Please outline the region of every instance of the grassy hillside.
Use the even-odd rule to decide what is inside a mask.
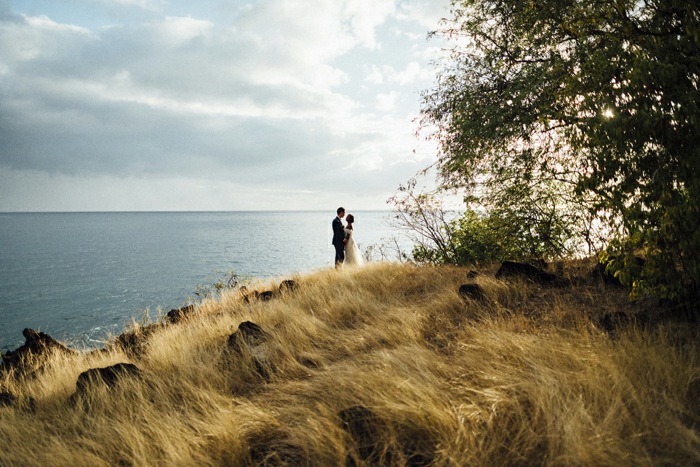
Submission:
[[[603,285],[582,267],[575,286],[545,287],[522,280],[498,281],[489,270],[470,280],[461,268],[371,264],[362,269],[337,272],[331,269],[295,279],[299,287],[267,301],[245,300],[238,290],[200,305],[186,321],[153,329],[142,346],[133,338],[130,346],[86,354],[53,354],[34,374],[18,378],[6,373],[0,385],[17,398],[0,408],[0,465],[369,465],[681,465],[700,464],[700,376],[697,333],[685,323],[663,322],[654,303],[629,304],[624,290]],[[75,397],[77,375],[86,370],[122,362],[134,363],[140,374],[121,377],[115,385],[91,383]],[[600,320],[606,313],[622,311],[651,317],[651,323],[606,331]],[[464,298],[457,292],[461,283],[479,283],[485,294],[483,301]],[[249,334],[249,344],[231,336],[247,320],[258,325],[265,333]],[[277,289],[277,282],[249,285],[250,290]],[[578,274],[571,264],[568,275]]]

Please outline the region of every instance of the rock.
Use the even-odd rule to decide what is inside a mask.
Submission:
[[[192,304],[188,305],[179,309],[174,309],[170,310],[167,314],[167,318],[170,323],[177,323],[189,317],[194,313],[196,307]]]
[[[256,324],[249,321],[246,321],[239,324],[238,328],[234,333],[229,336],[227,343],[227,349],[234,352],[243,358],[251,358],[257,373],[269,381],[271,365],[269,361],[269,349],[267,344],[271,336]]]
[[[13,393],[6,391],[2,390],[4,391],[0,391],[0,407],[3,407],[10,406],[16,403],[18,399]]]
[[[30,366],[41,366],[41,362],[30,363],[33,359],[37,358],[41,359],[55,352],[66,354],[72,354],[76,353],[57,341],[47,334],[29,328],[25,328],[22,333],[25,338],[25,343],[20,347],[13,351],[9,351],[2,356],[2,371],[12,371],[10,370],[21,371],[28,370]]]
[[[159,324],[153,324],[147,326],[139,327],[133,330],[121,334],[115,339],[114,346],[120,349],[130,356],[137,357],[141,355],[145,352],[148,339],[152,333],[163,326]]]
[[[468,298],[479,301],[483,301],[485,299],[485,295],[483,289],[477,284],[471,283],[473,284],[466,284],[460,285],[459,290],[459,294],[463,297]]]
[[[244,293],[243,299],[245,303],[250,303],[259,299],[260,293],[256,291],[253,291],[248,293]]]
[[[298,362],[305,367],[311,369],[317,369],[321,367],[321,365],[317,360],[312,357],[303,357],[303,356],[298,358]]]
[[[361,460],[371,465],[376,465],[380,461],[381,451],[380,437],[384,427],[381,419],[370,410],[363,406],[358,405],[341,410],[338,414],[341,421],[341,426],[351,437],[356,444],[358,453]],[[354,465],[352,458],[349,458],[347,464]]]
[[[600,279],[607,285],[622,286],[622,285],[618,278],[608,271],[605,264],[598,262],[591,272],[591,274]]]
[[[271,379],[271,367],[268,362],[264,362],[261,358],[257,357],[253,357],[253,363],[256,373],[262,377],[265,381],[269,382]]]
[[[250,303],[254,301],[269,301],[275,298],[276,292],[271,290],[269,291],[265,291],[261,292],[255,291],[247,293],[243,296],[245,303]]]
[[[466,275],[468,279],[472,279],[477,277],[479,276],[479,272],[475,270],[470,270]]]
[[[341,410],[338,414],[341,421],[341,428],[349,434],[355,445],[359,459],[355,458],[352,448],[346,459],[346,466],[367,465],[403,465],[411,467],[434,465],[433,443],[429,440],[431,434],[417,432],[412,436],[397,440],[400,444],[400,450],[395,449],[395,446],[387,445],[384,438],[384,434],[389,428],[382,419],[367,408],[361,405],[357,405]]]
[[[76,383],[76,391],[74,395],[82,395],[91,387],[102,385],[112,389],[119,381],[125,378],[141,378],[141,371],[136,365],[129,363],[119,363],[114,365],[106,367],[89,369],[81,373],[78,377]]]
[[[612,313],[608,313],[598,320],[598,326],[604,330],[610,335],[615,335],[619,328],[630,324],[634,321],[632,316],[626,313],[622,312],[614,312]]]
[[[70,404],[75,405],[78,400],[84,396],[91,387],[103,386],[110,389],[115,387],[117,383],[125,379],[141,377],[141,371],[136,365],[129,363],[119,363],[106,367],[89,369],[81,373],[78,377],[76,383],[76,390],[69,400]],[[84,408],[87,409],[88,405],[84,403]]]
[[[508,261],[504,261],[496,273],[496,278],[511,277],[524,277],[539,283],[554,283],[557,278],[554,274],[550,273],[530,264]]]
[[[250,303],[253,301],[268,301],[274,298],[274,291],[264,291],[262,292],[254,291],[249,293],[244,296],[244,300],[246,303]]]
[[[610,285],[619,286],[623,286],[623,285],[618,278],[614,276],[614,274],[607,270],[606,264],[598,262],[591,272],[593,275],[601,279],[605,284]],[[634,265],[638,268],[642,268],[645,263],[645,259],[640,257],[635,256],[633,260]]]
[[[270,336],[261,327],[254,323],[249,321],[241,322],[236,331],[228,337],[228,347],[240,353],[245,351],[247,349],[258,346],[269,340]]]
[[[292,280],[284,280],[280,285],[279,290],[281,293],[286,292],[291,292],[295,291],[298,287],[298,283],[296,281]]]
[[[434,456],[429,453],[428,454],[422,453],[416,453],[411,451],[407,449],[404,453],[406,460],[405,466],[410,467],[426,467],[434,464]]]
[[[4,390],[0,391],[0,407],[12,407],[22,409],[30,412],[34,412],[36,408],[36,400],[32,397],[21,397],[17,396],[11,392]]]
[[[292,439],[288,434],[279,429],[272,429],[268,431],[264,430],[249,430],[252,432],[247,436],[248,452],[248,457],[243,461],[241,465],[248,466],[303,466],[314,465],[309,456],[308,450],[303,447],[291,443]]]

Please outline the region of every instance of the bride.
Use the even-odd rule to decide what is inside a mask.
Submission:
[[[348,266],[361,266],[363,263],[363,259],[353,238],[353,229],[354,217],[352,214],[348,214],[347,219],[347,225],[345,231],[347,242],[345,246],[345,264]]]

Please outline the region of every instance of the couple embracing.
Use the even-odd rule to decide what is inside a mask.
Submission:
[[[347,220],[347,224],[344,228],[341,218],[345,217],[345,209],[340,206],[337,210],[337,217],[332,221],[333,235],[332,243],[335,248],[335,264],[336,270],[345,264],[349,266],[357,266],[362,265],[363,261],[358,248],[353,238],[353,230],[354,216],[348,213]]]

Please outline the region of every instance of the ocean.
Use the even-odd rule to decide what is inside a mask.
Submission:
[[[197,301],[198,286],[206,286],[225,273],[232,272],[243,278],[275,278],[307,273],[333,266],[334,249],[331,245],[333,212],[122,212],[92,213],[0,213],[0,350],[5,351],[16,348],[24,342],[21,331],[27,327],[44,332],[74,348],[100,348],[110,335],[118,335],[131,322]],[[390,223],[390,212],[382,211],[355,212],[355,238],[361,250],[402,236]],[[399,243],[407,252],[411,246],[403,239]]]

